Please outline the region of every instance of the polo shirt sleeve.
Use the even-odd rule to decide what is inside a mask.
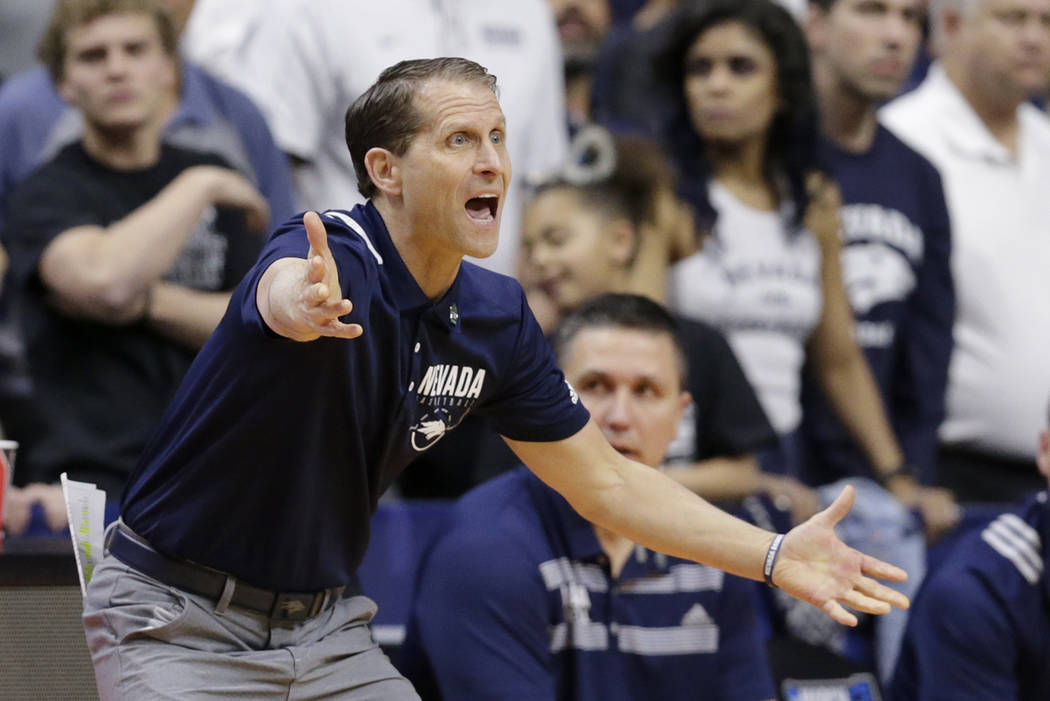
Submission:
[[[231,302],[231,307],[237,305],[242,321],[248,326],[273,337],[279,337],[264,322],[256,304],[256,290],[260,279],[270,265],[282,258],[291,257],[305,259],[310,249],[302,219],[302,213],[291,218],[274,231],[264,246],[254,266],[249,270]],[[360,251],[361,243],[357,235],[327,218],[322,218],[328,233],[328,244],[337,265],[343,296],[355,303],[349,319],[359,324],[366,317],[368,291],[375,282],[375,276],[366,265]]]
[[[1005,603],[973,570],[960,572],[954,569],[942,571],[930,579],[911,612],[904,648],[915,657],[913,667],[919,678],[915,680],[914,701],[1019,701],[1016,671],[1019,651]]]
[[[718,681],[720,692],[717,698],[726,701],[762,701],[777,697],[766,654],[764,641],[757,622],[753,582],[726,574],[718,613],[719,635],[718,668],[722,671]]]
[[[497,432],[511,440],[542,442],[563,440],[572,436],[582,429],[589,419],[589,414],[580,401],[578,396],[555,363],[553,353],[519,288],[521,321],[515,350],[510,361],[503,371],[503,377],[497,394],[478,409],[479,413],[489,416]]]
[[[556,695],[552,656],[549,651],[546,590],[537,568],[500,528],[486,528],[464,521],[452,529],[436,546],[423,569],[415,603],[412,630],[418,639],[411,642],[422,647],[442,698],[463,701],[555,701]]]

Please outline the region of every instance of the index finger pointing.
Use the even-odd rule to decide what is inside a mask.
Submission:
[[[309,257],[313,257],[313,255],[320,255],[324,256],[329,255],[327,240],[327,232],[319,215],[313,211],[307,211],[303,217],[303,221],[310,247],[310,252]]]

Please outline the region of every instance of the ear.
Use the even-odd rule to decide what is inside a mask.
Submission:
[[[1039,432],[1039,443],[1036,461],[1040,471],[1045,477],[1050,478],[1050,429]]]
[[[691,393],[684,390],[679,394],[678,403],[677,417],[679,424],[693,400]]]
[[[380,147],[374,147],[365,154],[364,161],[365,166],[371,180],[378,190],[389,196],[399,196],[402,192],[402,175],[398,157],[388,150]]]
[[[178,65],[174,57],[169,57],[166,67],[164,78],[165,84],[173,90],[178,86],[181,79],[181,73]]]
[[[941,25],[941,39],[945,39],[952,38],[958,34],[963,24],[964,20],[963,12],[957,7],[949,6],[945,6],[940,9],[941,17],[940,16]]]
[[[803,23],[803,30],[811,52],[815,54],[825,49],[827,38],[827,11],[812,2],[808,2],[808,7]]]
[[[609,259],[618,267],[625,268],[632,262],[632,257],[637,251],[637,246],[639,235],[635,226],[625,218],[616,218],[609,221],[608,226],[608,239],[609,243],[608,254]]]
[[[76,92],[72,85],[71,85],[65,77],[59,79],[55,84],[56,91],[65,103],[75,106]]]

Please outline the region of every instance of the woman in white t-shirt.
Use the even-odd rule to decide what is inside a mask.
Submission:
[[[864,512],[843,525],[853,546],[876,546],[890,560],[906,565],[917,587],[925,561],[923,537],[909,509],[917,507],[918,491],[913,480],[897,479],[903,472],[903,456],[886,417],[875,381],[851,333],[852,316],[841,278],[837,188],[821,174],[817,156],[818,121],[805,40],[791,15],[768,0],[710,0],[688,4],[676,18],[674,34],[664,53],[661,73],[670,83],[678,111],[671,147],[683,177],[683,195],[694,205],[699,225],[710,234],[699,252],[679,263],[673,271],[668,302],[680,314],[707,320],[724,332],[781,440],[777,449],[759,455],[764,489],[790,509],[795,521],[819,506],[818,492],[803,485],[805,470],[796,435],[801,419],[800,384],[804,367],[812,371],[839,416],[894,496],[870,483],[857,484]],[[822,628],[807,608],[778,603],[779,624],[793,636],[841,652],[863,646],[889,665],[896,656],[906,617],[878,621],[874,640],[849,640],[841,630]],[[823,500],[836,486],[818,490]]]
[[[710,233],[701,251],[675,266],[669,293],[670,304],[678,313],[711,322],[725,333],[782,441],[779,449],[765,456],[763,468],[787,476],[780,486],[789,500],[817,507],[794,478],[803,476],[794,434],[801,420],[800,385],[804,366],[812,368],[840,417],[869,457],[877,474],[890,475],[902,468],[903,457],[887,420],[873,378],[851,334],[852,319],[839,268],[838,191],[819,171],[817,152],[818,121],[804,37],[788,12],[766,0],[716,0],[687,8],[676,17],[676,29],[662,56],[662,71],[676,97],[677,114],[669,134],[683,179],[683,194],[695,206],[699,223]],[[796,503],[793,516],[806,516]]]

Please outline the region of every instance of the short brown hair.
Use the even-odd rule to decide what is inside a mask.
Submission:
[[[159,0],[58,0],[37,46],[37,56],[48,69],[53,81],[58,82],[64,77],[64,64],[66,57],[68,32],[102,17],[117,14],[139,13],[148,15],[154,20],[164,51],[170,56],[175,56],[177,49],[177,36],[171,16]]]
[[[442,58],[406,60],[385,69],[371,86],[348,107],[345,119],[345,139],[350,152],[357,179],[358,190],[366,199],[376,195],[376,188],[369,176],[364,161],[365,155],[372,148],[384,148],[399,156],[406,152],[412,139],[424,126],[425,116],[417,109],[416,98],[422,86],[430,80],[443,80],[478,83],[491,89],[498,95],[495,76],[482,66],[465,58],[443,57]]]
[[[635,294],[605,293],[586,301],[562,319],[552,335],[550,343],[557,362],[561,366],[565,361],[569,348],[580,332],[593,328],[614,328],[648,333],[652,335],[667,334],[673,345],[680,388],[685,388],[689,373],[688,356],[681,334],[681,326],[665,307],[647,297]]]

